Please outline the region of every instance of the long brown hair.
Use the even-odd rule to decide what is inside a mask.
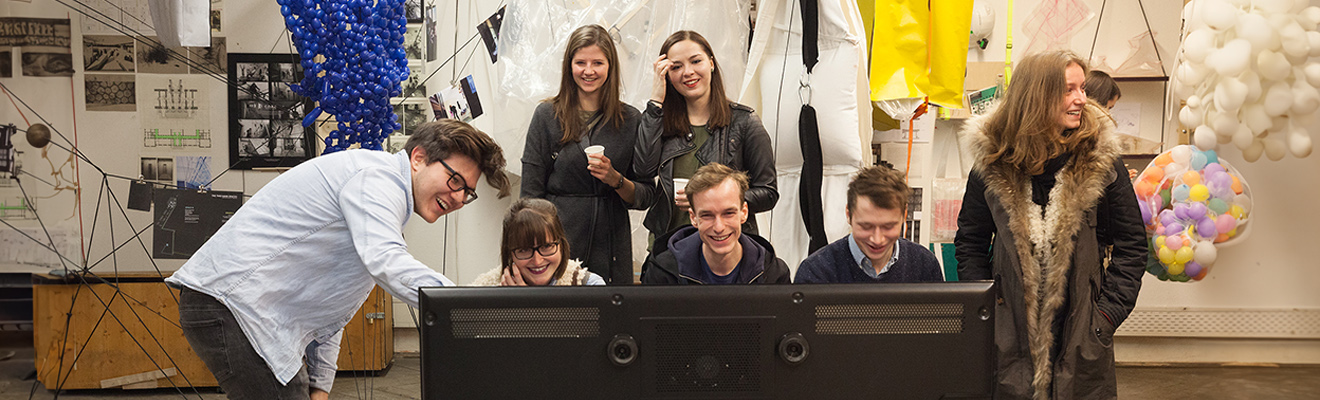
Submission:
[[[1000,161],[1017,166],[1025,172],[1034,175],[1043,172],[1045,162],[1068,152],[1076,153],[1087,151],[1095,146],[1099,132],[1098,120],[1084,115],[1090,111],[1084,107],[1082,111],[1081,125],[1069,134],[1063,135],[1058,120],[1063,99],[1067,91],[1066,70],[1072,64],[1080,65],[1084,76],[1088,70],[1086,62],[1074,53],[1063,49],[1032,54],[1023,58],[1015,69],[1005,98],[984,126],[984,131],[991,141],[991,152],[983,161],[987,164]]]
[[[557,212],[557,208],[548,200],[537,198],[521,198],[512,205],[503,220],[503,231],[500,246],[501,263],[504,269],[513,266],[515,259],[512,255],[516,249],[541,246],[546,243],[546,234],[559,243],[560,260],[550,282],[551,286],[558,281],[564,273],[568,262],[570,249],[563,226]]]
[[[709,84],[709,100],[708,104],[710,115],[707,126],[712,129],[729,125],[731,118],[729,106],[730,102],[726,96],[722,75],[722,71],[709,43],[703,36],[696,32],[687,30],[683,30],[671,34],[662,45],[659,55],[666,55],[671,47],[682,41],[692,41],[701,47],[711,62],[711,80]],[[663,107],[663,125],[664,129],[662,137],[671,137],[685,135],[691,130],[687,112],[686,98],[680,94],[669,79],[666,71],[666,91]]]
[[[608,74],[601,88],[602,92],[599,98],[599,106],[603,116],[599,123],[608,123],[617,128],[623,121],[623,104],[620,99],[619,59],[613,42],[608,32],[602,26],[593,24],[580,27],[572,33],[565,49],[561,67],[561,83],[559,93],[548,100],[553,104],[554,112],[563,133],[560,143],[565,144],[578,141],[584,133],[584,122],[580,117],[579,88],[574,79],[572,67],[572,60],[578,50],[596,45],[604,54],[608,63]]]

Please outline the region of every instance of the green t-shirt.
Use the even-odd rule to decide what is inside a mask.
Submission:
[[[710,133],[707,126],[691,126],[691,130],[693,134],[692,142],[694,145],[692,150],[681,155],[674,160],[673,174],[673,178],[684,179],[689,179],[696,171],[702,165],[696,156],[697,151],[707,142],[710,137]],[[690,225],[690,218],[687,211],[679,209],[673,202],[671,197],[669,204],[672,210],[670,223],[667,231],[671,231],[685,225]]]

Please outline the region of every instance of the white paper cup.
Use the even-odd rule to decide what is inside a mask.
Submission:
[[[601,145],[592,145],[584,149],[584,153],[588,156],[595,154],[601,154],[605,151],[605,147]]]
[[[676,195],[680,190],[684,190],[690,179],[678,178],[673,178],[675,193]]]

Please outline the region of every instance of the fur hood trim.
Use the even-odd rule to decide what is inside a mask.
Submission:
[[[556,286],[573,286],[584,285],[589,275],[588,271],[582,267],[582,263],[579,260],[571,259],[566,263],[564,274],[552,285]],[[497,267],[478,276],[469,286],[500,286],[503,271],[503,267]]]
[[[1076,242],[1073,238],[1087,222],[1086,215],[1103,196],[1106,186],[1118,178],[1112,165],[1120,150],[1112,117],[1095,103],[1089,102],[1083,117],[1093,121],[1100,131],[1094,151],[1074,155],[1056,175],[1056,183],[1048,196],[1049,200],[1044,209],[1033,203],[1031,177],[1017,167],[1000,162],[986,164],[985,159],[993,149],[992,139],[982,130],[991,113],[968,120],[960,136],[960,141],[973,160],[973,168],[979,170],[985,182],[987,198],[996,197],[1008,216],[1008,226],[1012,236],[1013,249],[1019,258],[1024,300],[1027,340],[1034,371],[1033,384],[1036,399],[1049,399],[1053,370],[1049,355],[1054,339],[1051,329],[1056,315],[1067,296],[1067,280],[1071,269]]]

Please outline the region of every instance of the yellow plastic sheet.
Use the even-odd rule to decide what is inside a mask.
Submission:
[[[871,45],[871,100],[878,101],[929,96],[929,102],[948,108],[962,108],[962,97],[973,0],[876,0],[875,5],[873,41]]]

